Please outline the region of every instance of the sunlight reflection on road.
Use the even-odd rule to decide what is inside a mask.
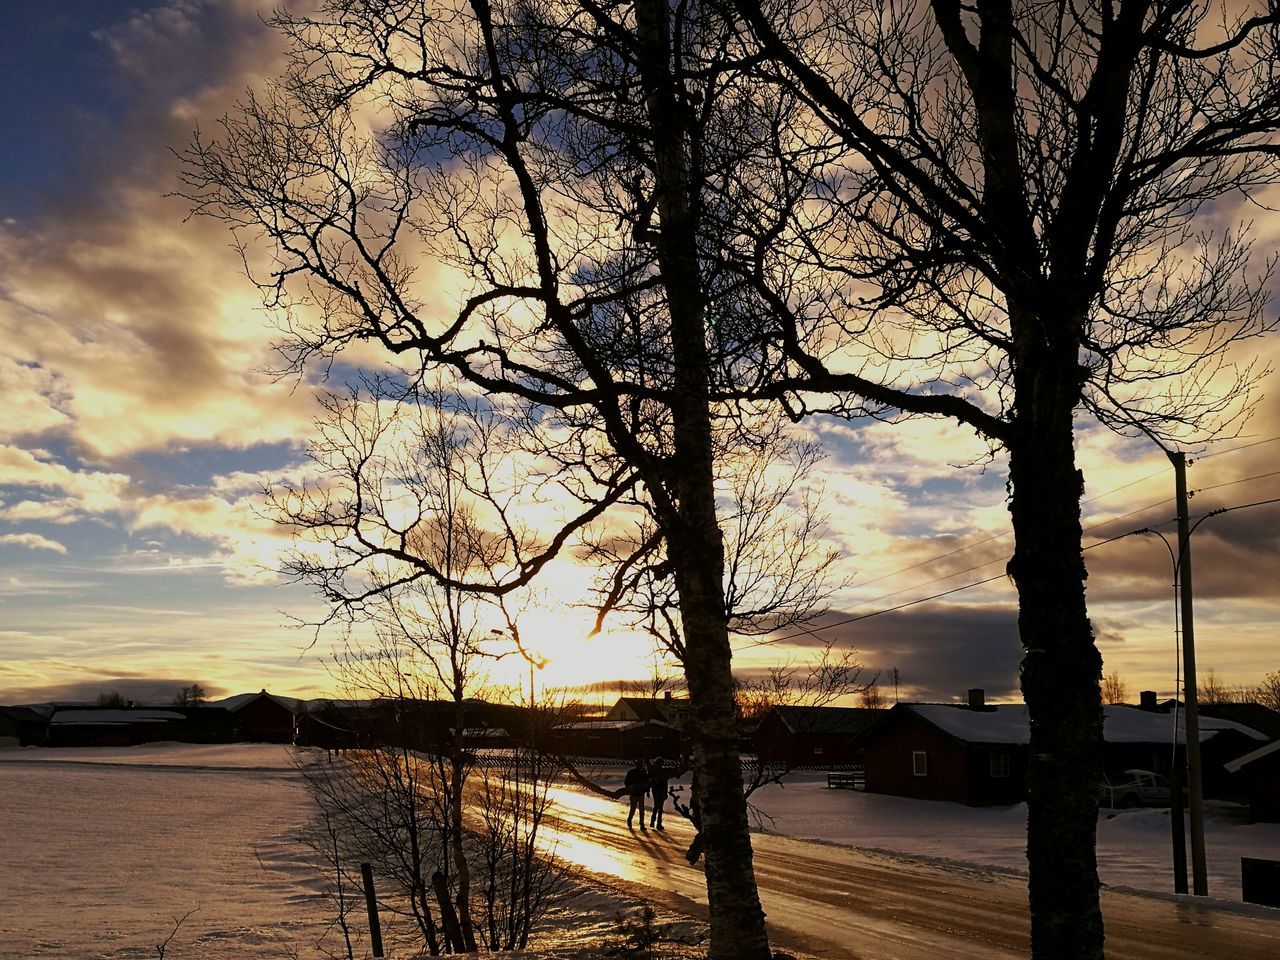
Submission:
[[[684,880],[693,894],[702,891],[702,872],[689,866],[682,857],[692,837],[691,828],[668,810],[667,828],[664,832],[634,830],[626,826],[626,806],[617,801],[564,788],[554,788],[549,792],[554,800],[552,823],[545,822],[539,830],[560,857],[583,868],[633,882],[653,883],[657,878],[665,879],[669,886],[684,886],[676,880]]]
[[[834,960],[974,960],[1018,960],[1028,955],[1028,919],[1025,880],[978,867],[916,861],[880,853],[757,833],[753,837],[755,871],[772,936],[783,946]],[[576,869],[619,879],[636,895],[694,915],[705,915],[706,891],[704,871],[685,862],[684,853],[693,837],[692,827],[675,814],[667,815],[667,831],[628,829],[626,803],[572,789],[553,788],[553,805],[541,829],[543,841]],[[1108,929],[1108,953],[1134,960],[1276,960],[1280,923],[1264,918],[1147,897],[1104,892]]]

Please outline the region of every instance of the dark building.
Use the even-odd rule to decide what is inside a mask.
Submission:
[[[82,747],[131,746],[146,743],[180,740],[186,721],[185,715],[173,708],[132,707],[62,707],[55,709],[49,721],[48,745],[55,747]]]
[[[659,720],[602,719],[577,721],[558,725],[552,729],[552,751],[565,756],[623,759],[646,759],[661,756],[671,758],[679,757],[681,752],[681,734],[672,724]]]
[[[867,791],[922,799],[955,801],[971,805],[1010,804],[1023,800],[1027,753],[1025,708],[1020,704],[1002,706],[898,703],[854,739],[853,745],[862,750]]]
[[[30,707],[22,706],[0,707],[0,746],[42,746],[47,743],[48,729],[48,716]]]
[[[861,750],[852,746],[850,741],[886,712],[879,709],[821,706],[781,706],[770,709],[755,726],[754,749],[761,762],[790,769],[839,767],[862,763]]]
[[[1013,803],[1023,800],[1030,727],[1023,704],[986,705],[978,695],[968,704],[898,704],[854,741],[862,749],[867,791],[927,799],[945,799],[973,805]],[[1180,756],[1186,739],[1181,717],[1124,705],[1104,707],[1103,746],[1104,773],[1113,780],[1123,777],[1125,770],[1137,768],[1167,774],[1171,767],[1176,743]],[[1261,733],[1228,720],[1204,717],[1200,727],[1206,796],[1224,796],[1237,791],[1225,762],[1266,741]]]
[[[662,698],[620,697],[606,714],[604,719],[612,721],[660,721],[679,729],[683,727],[690,714],[691,706],[687,699],[675,698],[667,691]]]
[[[1241,776],[1245,779],[1251,822],[1280,822],[1280,739],[1229,762],[1225,766],[1230,773]]]
[[[224,708],[231,714],[235,725],[236,739],[243,742],[294,743],[296,736],[296,717],[302,713],[301,703],[294,699],[270,694],[265,689],[256,694],[242,694],[218,702],[217,706]]]

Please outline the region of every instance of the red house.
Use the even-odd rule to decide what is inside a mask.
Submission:
[[[300,702],[294,699],[270,694],[264,689],[258,694],[244,694],[232,697],[218,703],[232,714],[236,728],[238,741],[250,742],[294,743],[297,735],[297,716],[302,712]]]
[[[986,706],[979,696],[975,705],[898,703],[854,740],[854,746],[862,748],[867,791],[923,799],[956,801],[971,805],[1013,804],[1023,800],[1027,752],[1027,725],[1024,705]]]
[[[862,762],[861,750],[851,745],[851,741],[886,712],[880,709],[824,706],[779,706],[769,710],[757,725],[754,736],[756,754],[763,763],[788,768],[828,768],[852,765]]]

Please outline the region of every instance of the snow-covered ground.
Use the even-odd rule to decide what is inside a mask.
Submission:
[[[329,926],[331,912],[321,894],[323,883],[296,837],[311,814],[311,803],[293,762],[323,757],[271,744],[210,745],[153,744],[130,748],[0,749],[0,791],[5,813],[0,849],[0,960],[156,960],[158,944],[187,916],[166,949],[166,960],[308,960],[340,956],[341,940]],[[618,914],[634,915],[640,905],[608,891],[583,887],[549,917],[537,951],[525,952],[523,960],[597,960],[602,944],[619,943]],[[683,937],[697,937],[701,925],[665,914],[658,919]],[[663,960],[696,956],[688,949],[666,948]]]
[[[1025,874],[1025,805],[975,808],[953,803],[917,800],[826,787],[825,774],[803,773],[791,777],[783,786],[767,785],[751,798],[765,816],[760,828],[793,837],[814,839],[919,858],[942,859],[1002,868]],[[1098,857],[1101,880],[1113,887],[1172,894],[1171,825],[1168,809],[1102,810],[1098,827]],[[1209,803],[1205,831],[1210,894],[1216,898],[1240,900],[1240,857],[1280,858],[1280,824],[1247,824],[1247,809],[1235,804]]]
[[[321,891],[322,882],[295,838],[311,812],[290,748],[268,745],[205,746],[158,744],[133,748],[0,750],[0,791],[6,814],[0,864],[6,883],[0,902],[0,960],[139,960],[157,957],[155,945],[171,933],[175,920],[192,911],[168,948],[167,960],[276,960],[337,955],[338,944]],[[804,773],[759,791],[752,800],[764,815],[761,830],[878,851],[909,859],[951,861],[1024,873],[1024,806],[975,808],[826,788],[825,774]],[[1099,822],[1099,859],[1103,881],[1113,886],[1167,893],[1172,890],[1168,811],[1154,809],[1104,813]],[[585,889],[551,918],[540,948],[526,958],[596,958],[617,936],[617,913],[638,906],[607,891]],[[1280,858],[1280,824],[1245,824],[1243,809],[1213,804],[1207,834],[1211,895],[1238,900],[1240,856]],[[591,771],[607,784],[621,783],[621,765]]]

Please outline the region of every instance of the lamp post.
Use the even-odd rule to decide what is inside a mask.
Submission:
[[[1206,855],[1204,841],[1202,773],[1199,736],[1199,718],[1194,637],[1194,618],[1192,580],[1191,535],[1205,519],[1226,511],[1215,510],[1199,518],[1193,526],[1189,521],[1186,475],[1186,458],[1184,452],[1164,450],[1174,467],[1178,533],[1178,553],[1174,563],[1175,582],[1178,586],[1181,613],[1184,720],[1193,893],[1199,896],[1208,896]],[[1133,532],[1159,535],[1172,555],[1172,548],[1165,536],[1147,528]],[[1186,892],[1184,879],[1178,892]]]
[[[509,636],[515,644],[517,650],[521,657],[527,662],[529,671],[529,692],[527,706],[530,712],[530,719],[531,725],[533,720],[532,714],[535,703],[535,669],[542,670],[550,661],[549,657],[542,656],[526,648],[521,640],[517,629],[513,623],[508,629],[494,628],[490,630],[491,635]]]
[[[1184,894],[1188,893],[1185,825],[1183,817],[1182,784],[1182,765],[1179,761],[1177,746],[1177,726],[1175,717],[1173,740],[1173,755],[1170,772],[1172,851],[1175,893]],[[1149,528],[1143,528],[1132,533],[1155,535],[1164,543],[1169,554],[1173,570],[1175,613],[1179,597],[1179,563],[1173,547],[1163,533]],[[1175,699],[1178,692],[1175,684]]]

